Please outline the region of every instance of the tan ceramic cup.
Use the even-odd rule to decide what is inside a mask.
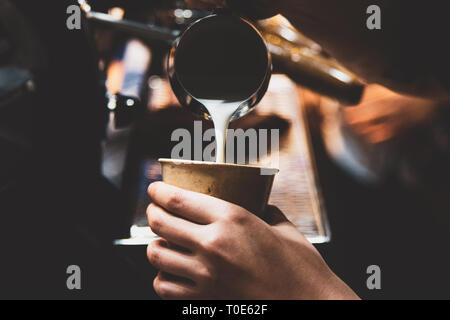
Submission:
[[[208,162],[168,159],[158,159],[162,167],[162,171],[163,181],[168,184],[188,190],[205,194],[236,204],[264,219],[264,212],[268,202],[275,176],[279,170],[277,169],[231,164]]]

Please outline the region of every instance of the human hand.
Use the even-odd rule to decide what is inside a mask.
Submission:
[[[273,217],[273,225],[268,224],[241,207],[210,196],[183,190],[157,181],[149,187],[149,194],[153,201],[147,211],[149,224],[153,231],[162,238],[151,243],[148,247],[148,259],[160,271],[154,282],[154,287],[158,295],[165,299],[349,299],[358,298],[328,267],[317,251],[295,227],[274,207],[269,208]]]

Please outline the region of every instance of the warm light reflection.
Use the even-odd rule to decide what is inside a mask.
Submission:
[[[109,8],[108,13],[116,19],[119,20],[123,19],[125,13],[123,9],[119,7],[114,7],[110,9]]]
[[[125,71],[124,70],[124,66],[123,62],[119,61],[112,61],[109,66],[107,72],[107,80],[106,84],[107,90],[110,94],[114,94],[119,92],[122,87],[124,76]]]

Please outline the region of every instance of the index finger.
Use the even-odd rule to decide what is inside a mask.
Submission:
[[[209,224],[216,221],[230,211],[232,204],[222,200],[207,195],[186,190],[160,182],[155,182],[148,187],[148,192],[153,202],[171,212],[194,222],[201,224]]]

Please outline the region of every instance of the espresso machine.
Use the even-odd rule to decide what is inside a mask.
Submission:
[[[123,193],[128,202],[130,234],[120,235],[115,243],[121,245],[146,244],[153,236],[147,225],[145,210],[150,201],[146,193],[147,187],[151,182],[161,180],[158,158],[169,157],[174,144],[170,135],[176,128],[185,128],[193,133],[193,122],[200,119],[187,110],[181,108],[170,87],[167,71],[167,59],[173,43],[190,24],[212,13],[211,12],[189,9],[183,1],[141,1],[130,3],[126,1],[91,1],[79,0],[78,2],[99,52],[100,68],[104,77],[107,101],[106,108],[109,115],[106,137],[103,142],[102,171],[111,183]],[[331,238],[308,140],[308,130],[302,112],[297,110],[302,103],[297,98],[296,85],[303,86],[339,102],[344,105],[354,105],[358,103],[364,90],[364,84],[355,76],[326,54],[319,45],[304,36],[281,15],[272,18],[253,22],[266,41],[273,63],[273,72],[276,76],[268,95],[255,112],[244,118],[233,122],[232,128],[278,128],[282,133],[282,158],[284,162],[286,176],[280,175],[279,192],[275,189],[276,204],[291,212],[299,228],[314,242],[326,242]],[[281,185],[290,186],[296,196],[283,194]],[[202,120],[203,130],[212,128],[210,121]],[[296,207],[300,203],[306,203],[306,207],[300,210]],[[308,213],[303,217],[297,217],[299,211]],[[298,184],[309,186],[303,189]]]
[[[191,23],[210,14],[210,12],[189,9],[183,1],[141,1],[105,0],[93,1],[79,0],[76,5],[80,8],[83,30],[75,30],[67,34],[80,39],[82,51],[72,53],[73,58],[85,57],[82,67],[90,70],[90,90],[96,98],[89,101],[96,107],[74,107],[82,122],[95,112],[95,118],[100,120],[92,140],[102,138],[102,173],[127,201],[127,208],[121,221],[126,221],[137,234],[148,232],[144,212],[149,200],[145,191],[150,182],[161,179],[156,158],[170,156],[169,152],[175,143],[169,137],[174,128],[186,128],[193,131],[193,122],[198,119],[190,112],[180,107],[171,90],[167,75],[167,57],[173,43]],[[305,179],[310,186],[315,184],[314,164],[310,155],[304,159],[297,155],[310,153],[306,126],[300,120],[302,115],[283,106],[298,104],[296,86],[300,85],[348,105],[358,104],[364,89],[364,84],[350,72],[346,70],[324,52],[319,45],[306,38],[283,17],[277,16],[272,18],[253,22],[266,41],[273,63],[273,72],[278,80],[272,83],[271,95],[250,115],[233,123],[233,127],[250,128],[279,129],[282,133],[281,141],[302,141],[302,148],[290,146],[284,153],[298,156],[285,159],[289,166],[286,172],[307,172],[291,184],[297,185],[298,179]],[[32,9],[24,7],[23,11],[30,11],[30,15],[22,17],[8,0],[2,0],[0,51],[2,57],[0,99],[2,106],[40,94],[39,80],[47,74],[47,65],[51,63],[48,52],[50,48],[28,24]],[[327,241],[329,236],[324,211],[317,187],[310,190],[298,190],[298,194],[306,192],[305,198],[312,199],[307,210],[312,216],[299,224],[314,225],[315,221],[320,221],[319,226],[314,226],[311,238]],[[26,153],[28,138],[21,134],[15,137],[15,143]],[[128,238],[129,225],[116,232],[115,238]],[[202,120],[203,130],[213,127],[209,121]],[[62,5],[54,11],[67,15],[61,17],[69,18]],[[61,57],[61,61],[73,65],[72,57]],[[299,170],[297,164],[300,158],[307,167]],[[89,47],[97,54],[90,54],[84,49]],[[62,68],[56,77],[64,77]],[[281,193],[279,201],[287,201]],[[282,101],[289,96],[290,102]],[[74,127],[72,131],[76,134],[78,129]],[[78,87],[75,82],[71,87]]]
[[[187,109],[181,108],[171,89],[167,72],[167,58],[173,43],[189,25],[212,12],[188,9],[183,1],[146,1],[130,3],[126,1],[92,1],[78,0],[79,4],[99,52],[99,66],[106,89],[108,123],[102,145],[102,172],[127,200],[128,229],[116,236],[115,245],[144,245],[154,237],[147,224],[145,212],[150,200],[145,191],[151,182],[161,180],[161,174],[158,158],[168,158],[175,143],[171,139],[171,133],[179,127],[194,132],[194,122],[200,119]],[[330,241],[330,232],[309,141],[307,126],[297,93],[298,84],[347,105],[358,104],[365,86],[359,79],[323,52],[320,46],[302,35],[283,17],[277,16],[254,23],[265,40],[273,61],[273,77],[268,93],[256,110],[246,117],[233,122],[232,128],[246,128],[278,129],[281,133],[280,165],[284,167],[275,183],[272,199],[311,241],[317,243]],[[202,131],[212,128],[211,122],[202,119]]]

